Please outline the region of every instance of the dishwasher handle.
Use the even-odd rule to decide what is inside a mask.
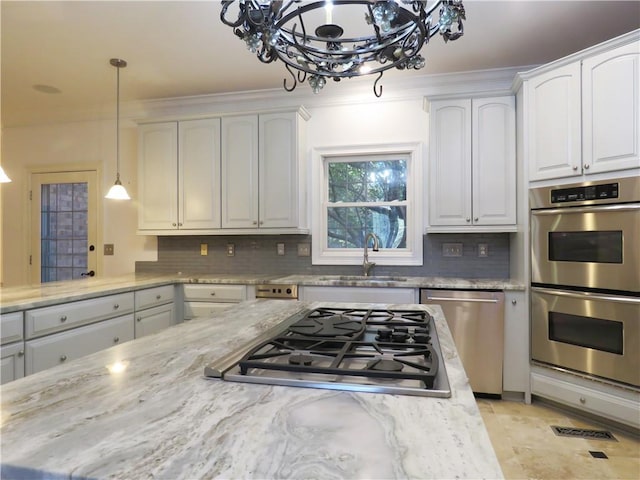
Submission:
[[[500,301],[494,298],[490,299],[478,298],[463,298],[459,297],[455,298],[445,297],[432,297],[428,296],[424,299],[428,301],[451,302],[461,302],[484,303],[497,303]]]

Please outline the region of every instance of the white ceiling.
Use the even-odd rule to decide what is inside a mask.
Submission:
[[[287,73],[281,61],[266,65],[258,61],[219,19],[220,2],[216,1],[18,1],[2,0],[1,4],[1,114],[3,127],[50,121],[64,111],[101,111],[115,102],[115,68],[109,65],[109,58],[124,58],[129,64],[121,73],[121,101],[129,101],[276,88],[280,88]],[[385,77],[397,75],[420,75],[541,64],[561,57],[640,27],[640,5],[639,1],[493,1],[465,0],[467,15],[464,38],[446,44],[437,36],[422,50],[428,65],[418,72],[394,71],[385,73]],[[34,84],[55,87],[60,93],[43,93],[34,89]],[[306,84],[297,88],[309,89]]]

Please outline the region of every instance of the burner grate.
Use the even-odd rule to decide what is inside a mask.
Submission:
[[[603,430],[595,430],[569,427],[555,426],[551,426],[552,429],[557,436],[564,436],[578,438],[582,438],[594,440],[599,440],[618,441],[611,432]]]

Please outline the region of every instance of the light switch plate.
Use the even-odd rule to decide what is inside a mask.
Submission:
[[[298,244],[297,245],[297,252],[298,256],[310,256],[310,244],[308,243],[300,243]]]
[[[104,244],[104,250],[103,254],[106,255],[114,255],[114,244]]]
[[[277,243],[277,255],[282,256],[286,255],[285,254],[285,244],[283,243]]]
[[[442,255],[445,257],[461,257],[463,254],[463,243],[442,243]]]
[[[207,256],[208,254],[208,244],[203,243],[201,244],[200,245],[200,255],[203,256]]]
[[[478,257],[488,257],[488,244],[484,244],[480,243],[482,244],[478,244]]]
[[[234,256],[235,254],[235,245],[231,243],[229,243],[228,245],[227,243],[226,253],[227,251],[227,256]]]

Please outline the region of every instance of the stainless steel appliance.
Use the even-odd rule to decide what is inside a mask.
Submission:
[[[479,291],[422,289],[420,298],[422,304],[436,304],[441,306],[472,389],[474,393],[502,394],[504,334],[504,293],[500,291]]]
[[[450,397],[451,392],[433,318],[424,310],[345,309],[327,307],[301,312],[239,349],[205,367],[205,376],[220,378],[228,381],[379,393],[387,393],[425,396]]]
[[[640,388],[640,176],[622,179],[534,189],[530,190],[531,218],[531,353],[533,361]]]

